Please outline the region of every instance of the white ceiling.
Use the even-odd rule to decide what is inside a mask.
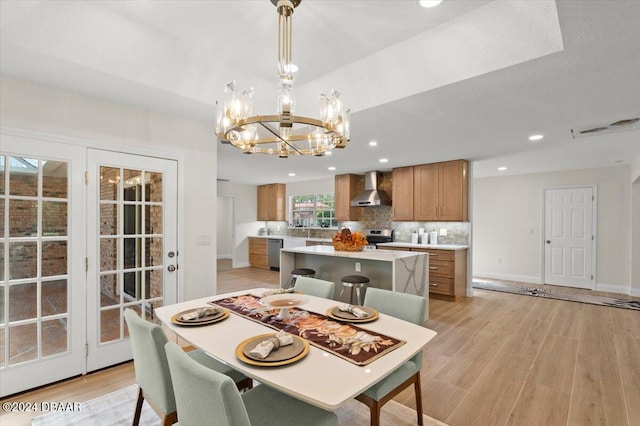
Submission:
[[[304,0],[294,13],[294,62],[300,66],[296,89],[298,113],[313,114],[319,93],[336,87],[352,111],[352,139],[347,148],[324,158],[293,157],[285,160],[270,156],[241,154],[237,149],[216,143],[214,135],[215,100],[222,98],[224,83],[235,78],[240,87],[256,86],[256,112],[271,113],[275,110],[277,15],[269,0],[235,1],[19,1],[1,0],[0,5],[0,73],[65,88],[75,92],[170,113],[212,124],[212,145],[218,149],[218,177],[240,183],[288,182],[321,178],[337,173],[356,172],[461,158],[473,160],[475,176],[539,172],[629,164],[640,152],[640,133],[636,131],[572,139],[570,130],[640,116],[640,1],[468,1],[446,0],[438,8],[422,9],[416,1],[332,1]],[[533,144],[526,139],[532,133],[544,133],[543,141]],[[367,146],[372,138],[379,142],[376,148]],[[377,162],[382,156],[390,160],[385,165]],[[497,172],[497,166],[507,166],[506,172]]]

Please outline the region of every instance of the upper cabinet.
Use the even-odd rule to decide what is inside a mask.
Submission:
[[[363,189],[362,176],[351,174],[335,175],[335,221],[355,221],[360,220],[362,209],[362,207],[351,207],[351,200]]]
[[[264,221],[286,221],[286,188],[285,184],[268,184],[266,185],[259,185],[257,188],[257,220]]]
[[[410,167],[397,168],[393,170],[393,220],[400,221],[468,221],[468,162],[464,160],[456,160],[447,162],[427,164]]]

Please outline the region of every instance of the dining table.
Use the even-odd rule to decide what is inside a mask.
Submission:
[[[267,385],[293,397],[327,410],[334,410],[378,382],[420,351],[437,334],[433,330],[378,312],[374,321],[352,323],[325,316],[341,302],[305,294],[304,304],[295,308],[323,318],[333,325],[351,324],[363,333],[379,335],[399,343],[381,354],[377,353],[383,348],[375,347],[363,349],[377,352],[371,359],[360,365],[335,352],[314,344],[308,345],[308,352],[303,357],[285,365],[253,365],[237,353],[239,345],[253,337],[278,332],[268,324],[262,323],[216,304],[225,303],[241,298],[253,297],[258,301],[273,288],[255,288],[201,298],[156,308],[154,312],[164,327],[189,344],[204,351],[211,356],[260,383]],[[222,320],[203,325],[183,325],[175,323],[176,316],[182,312],[216,305],[229,313]],[[304,338],[305,333],[301,332],[297,337]],[[259,310],[267,313],[269,307]]]

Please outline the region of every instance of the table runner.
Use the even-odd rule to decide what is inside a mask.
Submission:
[[[289,308],[291,318],[284,320],[277,319],[278,309],[265,311],[265,306],[261,304],[258,297],[248,294],[209,302],[211,304],[218,305],[227,309],[236,314],[274,329],[288,332],[308,340],[310,344],[360,366],[366,365],[387,353],[403,345],[405,341],[368,330],[363,329],[350,323],[338,321],[321,314],[304,310],[299,308]]]

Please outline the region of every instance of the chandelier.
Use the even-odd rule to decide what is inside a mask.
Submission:
[[[282,158],[287,158],[291,155],[308,155],[321,156],[332,149],[345,147],[350,138],[349,125],[349,113],[339,98],[339,93],[333,88],[330,95],[320,94],[320,119],[294,115],[295,99],[293,94],[295,66],[292,62],[292,17],[294,10],[303,0],[270,0],[277,7],[278,19],[278,94],[277,115],[253,115],[252,99],[256,90],[252,87],[241,92],[237,89],[235,80],[225,85],[225,99],[223,108],[218,107],[216,134],[221,143],[233,145],[247,154],[259,153],[277,155]]]

